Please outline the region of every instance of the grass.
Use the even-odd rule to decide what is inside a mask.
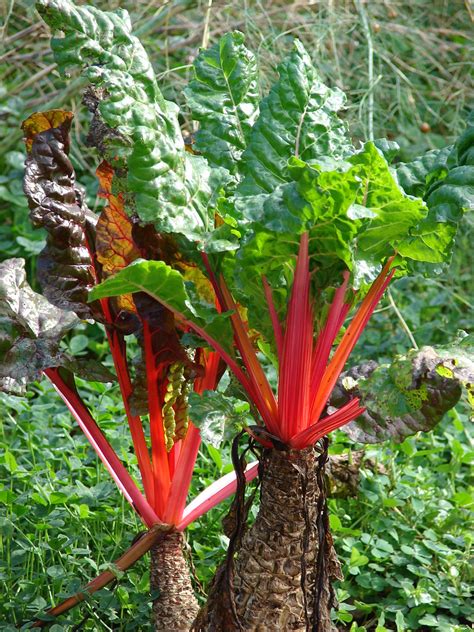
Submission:
[[[473,570],[470,563],[472,507],[470,468],[474,454],[474,438],[464,414],[453,414],[432,434],[407,439],[401,444],[379,446],[366,450],[370,463],[362,469],[359,495],[355,498],[333,498],[330,502],[331,523],[345,578],[338,588],[340,607],[336,615],[337,624],[354,630],[375,629],[394,629],[394,621],[404,621],[402,630],[433,629],[454,632],[467,631],[474,617],[470,591]],[[86,441],[46,381],[33,387],[27,399],[1,395],[0,462],[0,580],[3,586],[0,612],[1,630],[13,630],[52,603],[70,594],[107,566],[127,547],[141,526],[93,454]],[[53,631],[70,630],[82,621],[81,630],[148,630],[150,600],[147,563],[142,559],[112,590],[106,589],[54,625]],[[228,544],[220,526],[226,507],[219,507],[188,529],[189,544],[195,567],[197,588],[207,585]],[[117,391],[97,383],[83,386],[89,401],[95,405],[98,419],[120,456],[137,471]],[[194,481],[194,492],[230,469],[228,453],[202,448]],[[352,450],[343,433],[338,433],[331,448],[335,454]]]
[[[324,80],[345,90],[350,105],[345,114],[355,139],[367,137],[372,126],[375,137],[386,136],[400,143],[405,161],[425,150],[451,142],[461,129],[474,94],[470,62],[472,58],[472,19],[468,2],[394,2],[358,3],[330,0],[326,3],[244,2],[177,0],[152,2],[95,2],[95,6],[130,8],[134,26],[150,53],[167,97],[182,103],[182,89],[190,75],[190,62],[204,39],[212,42],[223,32],[234,27],[246,32],[248,45],[257,52],[264,90],[271,84],[279,58],[287,51],[294,36],[300,37],[311,52]],[[408,439],[400,445],[385,445],[367,451],[378,467],[363,468],[358,498],[331,499],[332,527],[346,578],[339,586],[340,609],[335,616],[341,630],[439,630],[453,632],[470,629],[473,613],[469,598],[469,556],[472,543],[468,469],[474,450],[466,415],[461,407],[431,434]],[[71,593],[106,566],[126,548],[141,527],[52,390],[44,383],[33,386],[26,399],[0,395],[0,629],[13,630],[46,606]],[[49,46],[49,34],[28,0],[10,2],[13,11],[4,15],[0,41],[0,257],[22,256],[27,258],[30,280],[34,280],[35,256],[43,246],[43,233],[30,228],[21,182],[24,161],[19,125],[33,110],[64,106],[76,112],[72,158],[92,209],[96,204],[95,158],[84,144],[88,123],[80,105],[80,81],[76,76],[67,82],[57,76]],[[470,324],[473,224],[468,218],[462,226],[452,267],[437,279],[403,279],[393,284],[393,298],[418,345],[444,343]],[[51,630],[148,630],[150,601],[146,560],[141,562],[111,590],[104,590]],[[196,588],[207,584],[227,545],[220,522],[226,507],[220,507],[189,528],[189,543],[196,570]],[[388,359],[412,345],[393,308],[385,301],[357,349],[360,358]],[[117,390],[94,384],[83,386],[98,415],[98,420],[123,459],[136,469]],[[211,448],[202,448],[194,483],[196,491],[231,467],[227,451],[219,452]],[[106,357],[102,334],[97,327],[87,341],[79,331],[69,341],[70,348]],[[341,433],[336,436],[332,449],[337,452],[351,449]],[[189,126],[183,109],[183,127]]]

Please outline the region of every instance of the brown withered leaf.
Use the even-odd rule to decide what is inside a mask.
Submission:
[[[96,360],[84,357],[73,358],[60,348],[61,340],[80,320],[73,312],[60,309],[54,306],[43,296],[33,291],[26,279],[25,263],[24,259],[14,258],[0,262],[0,391],[12,392],[18,394],[24,393],[29,382],[39,379],[43,370],[47,368],[63,366],[85,379],[97,381],[114,381],[115,376]]]
[[[354,397],[359,397],[361,403],[366,409],[362,415],[342,429],[351,439],[363,443],[376,443],[388,440],[399,442],[420,431],[429,431],[441,420],[446,412],[455,406],[461,396],[463,387],[468,388],[467,382],[474,382],[471,371],[461,362],[460,351],[454,347],[442,357],[435,348],[425,347],[420,350],[413,350],[403,356],[396,357],[390,365],[378,365],[373,361],[352,368],[341,375],[330,399],[330,405],[338,408]]]
[[[25,164],[24,187],[30,210],[30,218],[34,226],[45,228],[48,234],[46,245],[38,258],[38,278],[47,299],[57,307],[75,312],[82,318],[94,317],[94,307],[87,303],[88,292],[95,283],[95,274],[90,253],[92,247],[87,238],[94,239],[91,233],[94,223],[94,216],[84,203],[81,192],[76,186],[74,170],[68,156],[70,145],[69,135],[73,114],[59,109],[34,114],[22,123],[28,155]]]

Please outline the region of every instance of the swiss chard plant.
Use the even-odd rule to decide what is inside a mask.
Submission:
[[[172,240],[161,237],[151,228],[135,237],[133,224],[125,212],[122,196],[111,193],[112,168],[104,161],[97,170],[102,193],[107,203],[98,218],[85,206],[81,192],[76,186],[73,167],[69,159],[69,131],[73,114],[59,110],[33,114],[23,125],[27,152],[24,186],[33,223],[47,229],[47,243],[38,260],[38,276],[44,295],[35,293],[27,283],[23,259],[10,259],[0,264],[1,278],[2,353],[1,384],[3,390],[21,393],[28,382],[44,374],[51,382],[122,492],[150,531],[117,561],[118,568],[125,570],[153,546],[172,550],[175,563],[185,565],[180,547],[183,528],[236,490],[236,475],[231,474],[217,481],[186,506],[188,493],[201,439],[199,431],[188,418],[187,393],[214,389],[223,373],[218,355],[201,347],[188,348],[182,345],[173,315],[145,295],[100,300],[88,306],[87,293],[98,282],[140,256],[166,256],[177,260],[182,269],[195,276],[197,271],[177,253]],[[81,397],[75,381],[76,376],[87,380],[118,381],[138,463],[143,488],[133,479],[104,435]],[[96,361],[72,357],[61,348],[60,339],[81,320],[94,320],[104,325],[116,374]],[[186,617],[194,618],[196,602],[190,586],[180,585],[181,598],[188,596]],[[85,587],[90,594],[113,580],[114,575],[108,570]],[[128,339],[133,334],[138,342],[139,354],[133,367],[127,354]],[[85,597],[80,594],[51,610],[48,616],[57,616]],[[257,467],[254,463],[245,473],[250,480],[256,475]],[[154,582],[160,590],[161,577],[158,573]]]
[[[48,230],[48,243],[37,262],[44,298],[27,288],[19,261],[4,264],[17,283],[1,282],[12,297],[4,314],[6,370],[2,375],[10,388],[42,371],[53,383],[120,488],[150,530],[134,546],[133,560],[160,540],[162,552],[155,555],[151,579],[162,595],[155,605],[155,629],[250,630],[266,628],[331,630],[332,581],[341,575],[329,532],[323,472],[327,457],[328,433],[341,427],[356,441],[377,442],[430,429],[459,399],[462,387],[472,384],[469,337],[460,340],[456,348],[422,350],[394,360],[392,366],[365,364],[343,373],[351,353],[391,280],[411,273],[436,274],[449,262],[459,221],[473,205],[474,128],[471,124],[452,148],[428,154],[411,164],[391,164],[397,149],[386,140],[354,144],[338,113],[344,106],[344,94],[323,84],[305,49],[298,41],[278,69],[278,77],[267,96],[260,100],[257,63],[239,32],[229,33],[197,56],[185,96],[198,131],[184,141],[178,107],[164,99],[143,46],[133,35],[126,11],[104,12],[64,0],[41,0],[37,6],[47,24],[64,35],[51,41],[60,72],[79,67],[89,84],[83,101],[92,114],[89,142],[97,148],[101,160],[97,173],[106,204],[98,218],[86,208],[68,157],[71,114],[59,110],[34,115],[23,124],[28,154],[24,183],[33,222]],[[62,352],[57,337],[73,327],[78,318],[94,319],[105,327],[143,482],[143,494],[113,451],[80,398],[73,375],[88,377],[89,370],[110,380],[103,367],[83,366]],[[228,558],[217,574],[206,604],[195,621],[196,606],[177,540],[185,525],[237,489]],[[214,484],[186,507],[186,499],[201,437],[222,437],[224,425],[240,438],[244,430],[261,461],[244,469],[236,442],[233,449],[236,473]],[[242,486],[260,471],[261,504],[255,524],[243,532],[247,508]],[[50,315],[29,323],[30,309],[24,314],[22,295]],[[128,336],[135,334],[141,354],[134,364],[127,353]],[[35,361],[25,363],[21,348],[30,349]],[[227,388],[216,389],[227,367]],[[167,573],[170,558],[179,572]],[[111,578],[103,576],[90,589]]]

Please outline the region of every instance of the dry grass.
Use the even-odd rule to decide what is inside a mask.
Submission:
[[[222,33],[233,28],[246,32],[248,45],[259,55],[263,92],[269,87],[279,60],[289,48],[294,37],[298,37],[306,44],[325,82],[341,87],[348,94],[347,116],[355,137],[367,137],[371,109],[375,136],[387,136],[398,141],[407,154],[443,144],[460,131],[468,106],[473,100],[472,51],[472,13],[467,2],[447,0],[398,2],[388,0],[364,3],[348,1],[296,2],[248,0],[240,1],[185,0],[122,2],[101,0],[94,5],[111,9],[121,6],[130,10],[136,33],[142,38],[162,80],[164,90],[168,97],[182,102],[182,89],[191,72],[189,65],[203,41],[213,42]],[[0,98],[0,114],[10,130],[3,144],[5,150],[13,148],[19,137],[17,122],[33,110],[61,105],[77,111],[81,103],[78,81],[66,83],[58,78],[49,48],[49,33],[29,1],[13,1],[8,23],[4,23],[0,57],[3,92]],[[369,75],[368,36],[373,43],[373,77]],[[367,17],[368,31],[364,29],[362,12]]]

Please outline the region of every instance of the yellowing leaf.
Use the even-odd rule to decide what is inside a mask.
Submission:
[[[96,172],[100,186],[100,195],[108,200],[108,204],[103,210],[99,218],[96,229],[96,250],[97,258],[102,266],[103,277],[106,278],[124,268],[136,259],[140,258],[141,254],[133,239],[132,232],[132,223],[125,211],[122,195],[112,195],[112,189],[113,169],[110,164],[104,161],[99,166]],[[118,301],[119,307],[128,311],[136,311],[132,296],[128,294],[120,297]]]
[[[28,154],[31,150],[33,139],[37,134],[50,129],[61,127],[66,121],[66,129],[69,130],[73,117],[73,112],[56,109],[47,111],[35,113],[22,123],[22,129],[25,134],[25,143]]]

